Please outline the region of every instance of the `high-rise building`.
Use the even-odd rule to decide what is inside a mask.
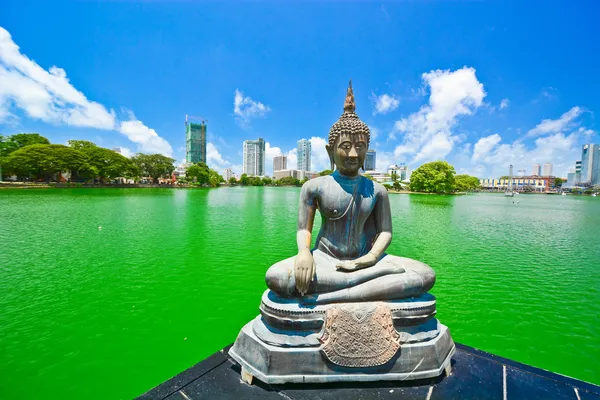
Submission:
[[[600,185],[600,144],[584,144],[582,150],[580,179],[582,184],[587,185]]]
[[[286,170],[287,168],[287,158],[285,155],[281,154],[276,156],[273,159],[273,172],[277,171]]]
[[[186,116],[186,163],[196,163],[201,162],[206,163],[206,132],[207,126],[203,120],[202,123],[188,122]]]
[[[243,172],[249,176],[265,176],[265,142],[261,137],[256,140],[247,140],[243,142]]]
[[[364,171],[372,171],[376,170],[376,151],[371,149],[367,151],[364,167]]]
[[[546,163],[543,165],[542,172],[542,176],[552,176],[552,164],[550,163]]]
[[[302,139],[297,142],[297,169],[303,171],[311,171],[311,145],[310,140]]]
[[[231,168],[226,168],[224,171],[224,178],[227,183],[234,175]]]
[[[540,176],[541,174],[541,168],[540,164],[535,164],[532,166],[532,170],[531,175],[534,176]]]

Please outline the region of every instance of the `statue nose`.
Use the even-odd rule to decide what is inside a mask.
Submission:
[[[354,157],[354,158],[358,157],[358,154],[355,148],[353,147],[352,147],[349,154],[349,157]]]

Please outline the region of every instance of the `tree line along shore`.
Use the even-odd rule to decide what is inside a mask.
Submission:
[[[129,158],[113,150],[101,147],[92,142],[84,140],[69,140],[66,145],[50,143],[48,139],[36,133],[19,133],[8,136],[0,136],[0,179],[7,176],[16,177],[16,182],[7,185],[13,186],[80,187],[111,186],[119,179],[118,187],[176,187],[180,186],[195,187],[216,187],[222,184],[246,186],[301,186],[308,178],[301,180],[291,177],[285,177],[277,180],[267,177],[259,177],[242,174],[239,180],[233,176],[227,183],[217,171],[210,168],[204,163],[196,163],[187,168],[185,177],[173,177],[175,159],[159,154],[147,154],[139,153]],[[467,175],[457,175],[453,166],[444,161],[436,161],[422,165],[413,172],[409,182],[400,182],[395,175],[391,175],[388,182],[383,183],[388,190],[397,192],[452,193],[474,191],[480,189],[479,178]],[[322,176],[330,174],[332,170],[324,170],[318,174]],[[159,185],[162,179],[170,180],[169,184]],[[366,173],[365,178],[374,179]],[[150,183],[143,186],[139,183]]]

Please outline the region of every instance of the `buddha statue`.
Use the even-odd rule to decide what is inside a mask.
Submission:
[[[414,260],[384,253],[392,239],[392,220],[387,190],[379,183],[368,179],[359,173],[364,164],[370,139],[369,127],[356,115],[352,85],[350,81],[342,115],[329,131],[327,150],[333,174],[308,180],[302,187],[300,197],[297,236],[298,255],[276,263],[267,271],[266,282],[269,289],[283,297],[299,297],[301,302],[319,304],[345,302],[391,300],[417,296],[431,289],[435,281],[435,273],[429,266]],[[322,223],[314,249],[310,249],[313,224],[317,209],[321,215]]]
[[[350,81],[344,105],[343,114],[330,130],[327,147],[333,174],[309,180],[303,185],[300,193],[297,238],[298,254],[270,266],[266,274],[267,289],[262,295],[259,315],[243,327],[228,354],[240,365],[242,380],[251,384],[254,377],[266,383],[305,383],[392,380],[410,380],[434,377],[449,371],[455,347],[448,329],[435,318],[436,298],[428,293],[435,283],[435,274],[432,268],[416,260],[385,254],[392,238],[392,221],[388,193],[383,186],[362,176],[359,172],[364,163],[370,139],[369,127],[355,114],[354,92]],[[322,222],[315,247],[311,249],[313,224],[317,211],[321,214]]]

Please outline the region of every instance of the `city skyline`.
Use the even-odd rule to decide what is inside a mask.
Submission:
[[[518,170],[531,168],[532,163],[553,163],[553,174],[564,177],[580,155],[581,144],[598,142],[598,126],[593,117],[600,109],[600,78],[593,69],[600,58],[594,38],[600,36],[600,27],[589,17],[600,12],[600,5],[594,2],[572,5],[565,3],[544,10],[544,18],[538,18],[540,9],[531,4],[417,2],[332,4],[329,8],[300,3],[291,5],[241,4],[233,9],[222,4],[166,4],[151,2],[140,8],[131,3],[79,3],[60,14],[49,4],[40,3],[33,7],[8,0],[0,17],[0,129],[1,133],[39,132],[56,144],[81,137],[107,148],[119,147],[126,157],[138,152],[161,153],[172,157],[180,164],[186,157],[185,137],[181,134],[181,117],[186,110],[197,110],[211,122],[206,133],[206,160],[212,169],[242,171],[241,143],[249,137],[264,137],[266,174],[272,174],[272,158],[280,152],[288,157],[288,168],[297,167],[296,141],[303,136],[312,143],[311,170],[327,170],[329,162],[325,149],[327,131],[340,115],[348,79],[352,77],[358,115],[371,127],[371,146],[377,153],[377,168],[404,161],[412,168],[431,160],[447,160],[460,172],[482,177],[500,176],[510,163]],[[361,32],[360,40],[349,41],[334,33],[346,28],[345,21],[355,21],[351,32]],[[188,15],[208,16],[202,26],[179,23]],[[293,54],[302,64],[289,64],[288,54]],[[297,22],[308,17],[315,26]],[[449,22],[438,26],[441,16]]]

